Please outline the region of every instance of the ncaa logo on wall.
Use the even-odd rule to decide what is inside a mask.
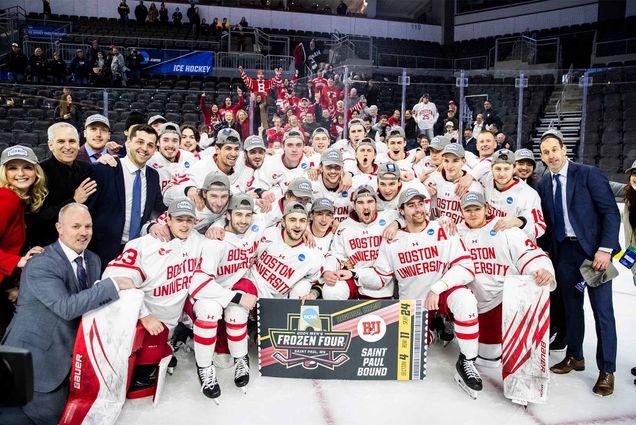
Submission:
[[[358,334],[364,341],[371,342],[376,342],[382,339],[386,332],[386,324],[383,318],[379,316],[372,314],[368,314],[361,318],[357,325],[357,330]]]

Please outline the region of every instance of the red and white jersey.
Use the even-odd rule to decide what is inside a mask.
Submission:
[[[417,151],[417,149],[414,149],[405,153],[405,157],[402,159],[394,159],[390,151],[383,153],[377,155],[375,162],[378,165],[390,162],[392,162],[396,164],[400,170],[401,174],[404,175],[408,173],[414,174],[414,168]]]
[[[157,150],[150,159],[147,164],[150,167],[154,169],[158,172],[160,179],[160,185],[162,193],[165,191],[172,179],[178,176],[186,175],[191,167],[198,161],[192,153],[180,149],[174,162],[169,161]]]
[[[366,176],[370,178],[376,178],[379,167],[374,161],[372,169],[370,173],[366,173],[361,170],[358,165],[356,160],[354,160],[345,162],[344,168],[345,172],[350,172],[354,178],[355,177],[361,175]]]
[[[326,188],[323,181],[323,177],[319,176],[318,180],[312,182],[313,194],[313,199],[324,198],[331,200],[334,204],[334,219],[339,222],[341,222],[347,218],[353,210],[351,200],[351,192],[346,191],[342,192],[338,192],[337,190],[331,190]]]
[[[431,169],[435,169],[437,168],[433,163],[431,160],[430,156],[425,156],[422,160],[418,162],[413,164],[413,170],[415,174],[415,176],[419,178],[421,176]]]
[[[489,216],[506,217],[504,216],[524,217],[527,222],[523,229],[524,233],[534,242],[545,233],[546,227],[542,212],[541,204],[541,200],[537,192],[520,179],[514,178],[513,182],[507,187],[500,191],[495,186],[493,180],[489,183],[485,184],[485,198],[487,205],[487,213]]]
[[[438,118],[438,112],[435,104],[429,101],[429,102],[425,104],[422,102],[416,104],[413,108],[413,115],[418,125],[419,129],[429,129],[433,128]]]
[[[358,220],[354,213],[340,224],[334,236],[330,251],[327,256],[326,271],[336,271],[345,268],[345,263],[349,262],[355,272],[370,267],[377,257],[379,247],[383,240],[382,236],[387,226],[397,220],[399,216],[396,210],[379,211],[372,223],[366,224]],[[379,291],[365,289],[361,287],[360,294],[376,298],[393,296],[393,287],[386,287]]]
[[[351,144],[348,139],[340,139],[333,144],[330,148],[339,150],[342,155],[346,165],[348,161],[353,161],[353,164],[355,164],[355,150]],[[376,151],[377,155],[384,153],[388,151],[386,144],[382,143],[376,143]]]
[[[492,178],[492,157],[487,157],[485,158],[479,158],[471,160],[472,165],[467,161],[467,171],[476,181],[481,182],[484,186],[488,180]]]
[[[257,247],[255,264],[249,269],[248,278],[254,283],[258,290],[258,298],[286,298],[293,287],[301,282],[318,283],[319,279],[322,274],[325,260],[321,252],[316,248],[308,248],[303,241],[294,246],[289,246],[284,240],[283,235],[284,229],[273,227],[266,230]]]
[[[414,179],[407,182],[400,182],[398,187],[398,191],[396,195],[393,199],[389,200],[384,199],[378,190],[378,210],[398,210],[399,194],[404,190],[410,188],[414,188],[418,190],[422,194],[426,195],[426,201],[427,209],[430,213],[430,206],[431,200],[427,190],[423,184],[418,180],[418,179]],[[377,180],[370,185],[377,190]]]
[[[373,270],[379,277],[384,285],[390,284],[394,279],[397,281],[400,299],[424,299],[433,288],[438,294],[449,288],[468,284],[474,277],[474,267],[469,253],[458,235],[448,235],[437,221],[430,221],[423,231],[416,233],[411,233],[405,230],[399,230],[392,241],[384,240],[379,249],[378,257],[373,265]]]
[[[297,166],[291,169],[286,167],[283,162],[283,155],[268,155],[259,169],[254,172],[254,182],[251,188],[258,189],[262,189],[266,191],[274,190],[273,191],[279,199],[286,193],[289,183],[295,178],[302,177],[306,177],[307,170],[313,166],[304,154],[300,160]]]
[[[456,183],[451,182],[446,179],[443,168],[441,172],[437,171],[433,172],[423,184],[436,190],[436,194],[432,196],[431,207],[431,216],[435,219],[445,216],[451,219],[456,223],[460,223],[464,221],[461,211],[460,204],[460,197],[455,194]],[[469,188],[469,191],[483,194],[484,192],[482,185],[474,181]]]
[[[470,229],[464,224],[458,225],[458,231],[466,247],[470,253],[475,267],[475,278],[471,286],[472,291],[477,299],[479,313],[484,313],[501,304],[503,297],[504,281],[507,276],[522,275],[530,275],[540,269],[546,269],[554,275],[554,269],[551,261],[546,254],[532,242],[521,229],[513,228],[497,232],[493,228],[500,218],[496,217],[489,221],[484,227],[477,229]]]
[[[202,210],[196,210],[196,215],[194,229],[196,232],[203,234],[212,226],[223,227],[225,224],[225,218],[226,208],[217,214],[214,213],[205,206]],[[166,211],[155,219],[151,219],[148,223],[149,224],[142,227],[142,235],[147,234],[151,224],[168,226],[169,213]]]
[[[144,291],[144,300],[140,314],[140,318],[151,314],[170,328],[175,327],[180,319],[184,304],[187,298],[192,273],[199,268],[201,261],[202,249],[205,238],[196,232],[192,232],[188,238],[184,240],[174,238],[167,242],[163,242],[148,235],[129,241],[121,254],[107,265],[103,277],[127,277],[131,279],[136,287]]]
[[[333,242],[334,233],[330,228],[321,238],[312,233],[315,239],[316,244],[316,248],[326,257],[330,250]]]

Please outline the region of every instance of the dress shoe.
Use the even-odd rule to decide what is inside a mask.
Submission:
[[[584,359],[578,360],[572,357],[566,357],[565,359],[550,368],[553,373],[560,374],[566,374],[574,370],[579,371],[583,371],[585,368],[585,363]]]
[[[631,370],[631,374],[635,376],[636,376],[636,367],[633,367]]]
[[[614,393],[614,373],[599,372],[599,377],[596,383],[593,388],[594,393],[600,396],[608,396]]]

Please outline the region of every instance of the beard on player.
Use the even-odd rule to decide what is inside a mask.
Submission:
[[[304,235],[306,231],[308,223],[308,219],[307,215],[300,213],[291,213],[284,217],[283,225],[284,231],[284,235],[285,241],[291,245],[295,245],[302,241]]]
[[[226,216],[228,223],[225,228],[226,231],[236,234],[240,235],[245,234],[252,224],[253,212],[246,210],[236,210],[232,211],[227,211]]]

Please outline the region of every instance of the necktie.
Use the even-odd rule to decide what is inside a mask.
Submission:
[[[92,156],[96,162],[102,155],[102,154],[98,152],[97,152],[92,155]]]
[[[135,173],[135,178],[133,183],[132,200],[131,216],[129,234],[129,241],[139,237],[141,225],[141,170],[137,170]]]
[[[83,290],[88,289],[87,274],[85,269],[83,265],[83,260],[82,256],[79,256],[74,260],[77,266],[77,276],[80,287],[80,290]]]
[[[555,215],[555,236],[558,242],[562,242],[565,238],[565,228],[564,215],[562,193],[562,187],[559,174],[553,174],[554,183],[556,188],[554,197]]]

